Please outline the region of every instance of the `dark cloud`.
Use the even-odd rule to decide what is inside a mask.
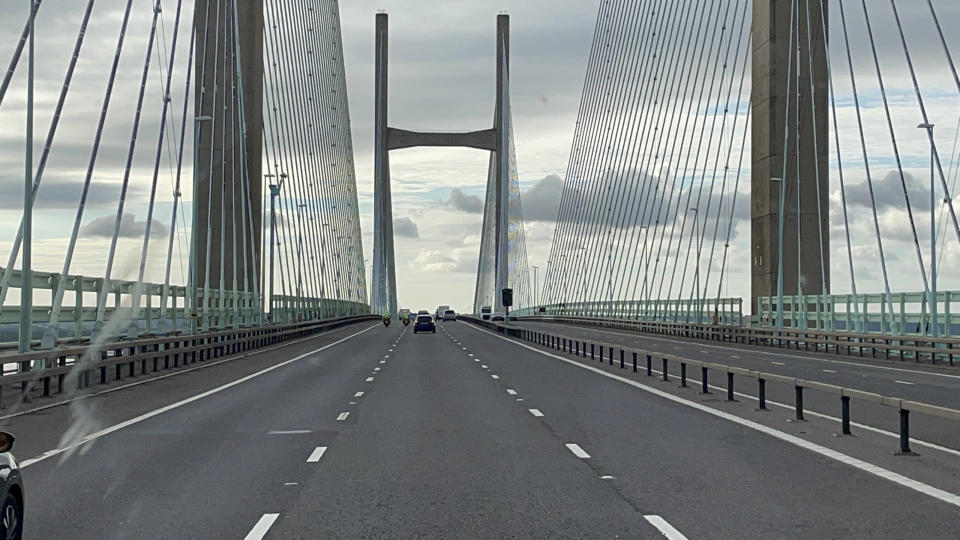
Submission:
[[[81,235],[87,237],[103,237],[112,238],[115,226],[115,216],[111,215],[107,215],[93,220],[82,227],[80,231]],[[134,214],[124,213],[122,217],[119,233],[119,237],[130,238],[143,238],[146,228],[146,221],[138,221]],[[157,221],[154,221],[151,228],[151,237],[158,237],[167,235],[167,228],[162,224]]]
[[[42,180],[35,203],[34,208],[38,210],[52,209],[50,210],[76,209],[82,192],[82,181],[52,178]],[[91,185],[84,208],[115,208],[118,202],[120,186],[102,183],[98,185]],[[0,209],[21,210],[23,205],[23,185],[22,176],[19,182],[9,179],[0,182]],[[144,193],[144,189],[138,186],[129,185],[127,197],[128,201],[140,199]]]
[[[418,239],[419,237],[418,225],[408,217],[394,218],[394,233],[398,236]]]
[[[484,204],[481,198],[477,196],[467,194],[458,188],[454,188],[451,192],[448,200],[444,204],[457,210],[469,213],[483,213]]]
[[[524,220],[528,222],[536,221],[555,222],[557,218],[557,214],[563,189],[563,180],[557,175],[549,175],[539,180],[522,195],[523,215]]]
[[[907,209],[903,191],[903,183],[906,184],[910,197],[910,203],[913,210],[929,210],[930,206],[928,184],[919,181],[909,173],[904,173],[903,182],[898,171],[892,170],[880,179],[875,177],[872,181],[877,210],[881,212],[888,209]],[[849,185],[846,188],[846,199],[848,205],[862,206],[868,208],[872,206],[867,182]],[[939,181],[936,187],[940,189]]]

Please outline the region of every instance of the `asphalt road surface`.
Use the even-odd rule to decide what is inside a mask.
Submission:
[[[356,325],[236,361],[5,420],[6,427],[18,433],[17,455],[23,460],[27,502],[25,538],[577,538],[955,538],[960,526],[960,502],[930,496],[758,431],[642,391],[614,379],[525,348],[461,322],[442,324],[437,334],[414,334],[400,326]]]

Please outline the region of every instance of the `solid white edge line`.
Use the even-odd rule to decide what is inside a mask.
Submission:
[[[307,434],[312,432],[309,430],[271,430],[273,431],[268,431],[267,435],[282,435],[303,434]]]
[[[540,410],[533,408],[529,409],[528,409],[531,414],[536,417],[543,417],[544,415]]]
[[[589,459],[591,456],[585,451],[576,443],[566,443],[565,446],[577,457],[583,459]]]
[[[669,540],[687,540],[687,538],[659,515],[644,515],[644,517],[649,523],[655,527]]]
[[[873,369],[903,372],[918,375],[923,375],[956,379],[960,379],[960,375],[934,372],[880,365],[871,364],[826,358],[822,358],[818,356],[806,356],[776,352],[772,351],[730,346],[724,346],[692,341],[681,341],[686,344],[695,345],[726,351],[735,351],[747,353],[754,353],[785,358],[792,358],[844,365],[849,365]],[[635,334],[612,331],[608,329],[579,327],[575,325],[567,325],[574,328],[612,335],[673,343],[674,340],[642,334]]]
[[[346,420],[350,413],[348,412],[341,412],[337,417],[336,421],[342,421]]]
[[[0,421],[24,415],[35,413],[87,399],[123,390],[152,382],[158,381],[236,360],[286,347],[329,335],[339,329],[333,329],[322,333],[304,337],[280,344],[235,355],[229,356],[217,361],[200,363],[194,367],[184,369],[170,368],[177,370],[168,373],[118,386],[114,386],[99,391],[81,395],[53,403],[0,416]]]
[[[48,451],[34,458],[25,460],[20,463],[20,469],[25,468],[36,463],[71,450],[91,441],[172,410],[218,393],[305,358],[333,347],[379,326],[375,325],[345,337],[332,343],[282,362],[223,385],[141,415],[87,435],[77,441],[60,448]]]
[[[326,451],[328,447],[324,446],[317,446],[314,450],[310,455],[307,460],[308,463],[314,463],[319,462],[322,457]]]
[[[279,517],[279,513],[265,513],[258,521],[247,535],[244,540],[261,540],[267,533],[273,524]]]
[[[952,505],[960,507],[960,496],[910,478],[895,472],[775,429],[721,410],[717,410],[703,404],[685,399],[614,374],[574,361],[480,329],[474,328],[477,332],[482,332],[513,344],[575,366],[627,384],[647,392],[757,431],[839,462]]]

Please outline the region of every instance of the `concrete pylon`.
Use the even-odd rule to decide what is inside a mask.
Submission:
[[[231,118],[238,114],[241,100],[231,100],[236,79],[236,66],[224,60],[224,45],[233,53],[234,3],[224,0],[196,0],[196,49],[194,65],[195,117],[216,116],[213,121],[201,121],[196,157],[198,171],[194,197],[197,214],[194,218],[198,275],[197,282],[199,289],[206,283],[204,267],[208,232],[210,236],[210,288],[219,288],[221,251],[223,252],[225,282],[230,289],[236,271],[239,290],[246,280],[248,291],[263,290],[253,279],[263,276],[260,271],[262,238],[262,150],[263,26],[263,0],[247,0],[235,3],[239,34],[239,46],[236,51],[240,64],[243,94],[242,99],[246,136],[245,147],[239,124],[231,125]],[[237,268],[233,266],[232,236],[234,219],[237,225],[238,242],[245,222],[252,220],[254,238],[253,245],[247,245],[247,264],[242,260],[243,252],[237,252]],[[250,205],[247,216],[242,212],[241,197],[245,197]],[[221,225],[225,221],[227,242],[221,244]],[[221,190],[225,190],[224,202],[221,206]],[[248,267],[251,275],[244,275]],[[213,166],[211,179],[211,152]],[[235,191],[237,204],[233,204]],[[217,81],[212,80],[216,71]]]
[[[376,15],[375,111],[375,127],[374,232],[373,275],[371,306],[374,313],[390,315],[395,318],[398,312],[392,208],[389,155],[388,97],[388,16],[385,12]]]
[[[497,57],[496,106],[493,129],[459,133],[437,132],[418,132],[388,127],[388,14],[381,13],[376,15],[375,140],[375,173],[374,184],[375,217],[372,294],[371,301],[374,312],[397,315],[397,302],[392,207],[390,184],[389,150],[423,146],[444,147],[468,147],[491,152],[489,187],[493,187],[495,196],[487,196],[482,245],[490,245],[489,251],[482,246],[477,296],[496,297],[496,308],[502,308],[499,291],[509,286],[510,254],[511,188],[515,166],[511,153],[509,94],[509,15],[497,16]],[[485,257],[492,262],[492,279],[484,279]],[[491,207],[494,211],[488,221],[487,216]],[[493,238],[488,237],[492,230]]]
[[[828,79],[826,48],[824,43],[827,0],[810,1],[808,18],[806,3],[787,0],[754,0],[752,39],[752,112],[751,266],[752,270],[751,292],[753,312],[758,310],[757,298],[761,296],[777,297],[781,193],[780,181],[786,164],[783,204],[782,287],[784,295],[815,294],[830,290]],[[815,88],[811,91],[811,69]]]

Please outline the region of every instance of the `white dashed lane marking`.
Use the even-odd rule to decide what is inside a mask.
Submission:
[[[645,515],[644,517],[649,523],[655,527],[669,540],[687,540],[687,538],[659,515]]]
[[[338,421],[342,421],[346,420],[350,413],[348,412],[342,412],[338,415],[337,420]]]
[[[589,459],[591,456],[581,448],[578,444],[574,443],[568,443],[565,445],[576,457],[583,459]]]
[[[312,463],[319,462],[322,457],[327,450],[327,446],[318,446],[314,450],[310,455],[307,460],[308,463]]]
[[[368,377],[364,380],[367,382],[372,382],[374,379],[374,377]]]
[[[771,364],[775,365],[784,366],[785,364],[786,363],[774,361],[771,361]]]
[[[493,374],[490,376],[494,379],[500,379],[499,375]]]
[[[278,519],[279,515],[278,513],[267,513],[262,516],[248,534],[246,535],[245,540],[261,540],[267,533],[274,522]]]
[[[365,394],[364,393],[363,391],[359,391],[354,394],[354,397],[361,397]]]
[[[837,371],[833,370],[825,369],[821,370],[826,373],[837,373]]]
[[[544,415],[540,410],[533,408],[532,408],[528,410],[533,416],[538,417],[543,417]]]
[[[915,383],[910,382],[906,381],[896,380],[894,382],[899,384],[910,385],[914,385]]]
[[[511,395],[517,395],[517,392],[513,389],[506,389],[507,393]]]

